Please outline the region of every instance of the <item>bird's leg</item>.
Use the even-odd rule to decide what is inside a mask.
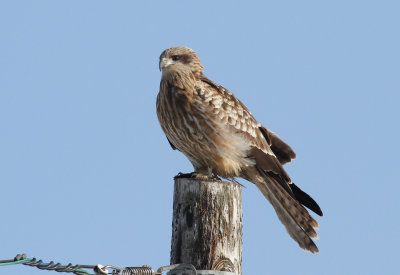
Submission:
[[[195,169],[195,172],[189,173],[180,173],[174,178],[191,178],[201,180],[221,180],[217,175],[213,174],[212,169],[211,167],[207,167],[206,169]]]
[[[210,167],[206,167],[208,168],[199,168],[194,170],[196,171],[192,174],[192,178],[193,178],[201,180],[208,180],[212,179],[212,168]]]
[[[219,178],[217,174],[213,174],[211,178],[213,180],[218,181],[222,181],[221,178]]]
[[[198,167],[194,166],[195,170],[196,171],[191,174],[191,178],[197,179],[200,180],[209,180],[209,168],[207,167]]]
[[[178,175],[174,177],[175,179],[178,178],[189,178],[203,180],[209,180],[210,178],[208,174],[205,174],[201,173],[194,171],[196,172],[186,173],[178,173]]]
[[[209,179],[221,181],[221,179],[217,176],[218,175],[212,172],[212,168],[210,167],[208,167],[208,177]]]
[[[207,169],[207,176],[210,178],[213,176],[212,169],[213,168],[209,167]]]

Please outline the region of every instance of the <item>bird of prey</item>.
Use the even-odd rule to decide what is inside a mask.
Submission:
[[[206,177],[219,176],[233,180],[237,177],[242,178],[254,183],[274,208],[278,217],[285,227],[290,236],[304,249],[313,253],[317,253],[318,249],[312,239],[318,238],[316,231],[319,225],[303,206],[322,216],[322,211],[316,202],[307,194],[294,184],[282,165],[292,160],[296,156],[293,150],[275,133],[260,124],[242,102],[235,97],[230,91],[208,79],[203,73],[204,68],[195,52],[191,49],[186,47],[173,47],[162,52],[159,62],[159,67],[162,72],[159,92],[156,105],[159,122],[172,148],[181,151],[190,161],[194,167],[196,177]]]

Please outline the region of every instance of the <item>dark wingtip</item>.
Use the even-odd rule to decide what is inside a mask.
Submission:
[[[323,216],[323,213],[321,209],[314,199],[311,198],[308,194],[303,191],[297,186],[293,183],[290,186],[295,197],[299,202],[314,212],[320,216]]]

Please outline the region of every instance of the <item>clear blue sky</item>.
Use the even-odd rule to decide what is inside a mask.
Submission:
[[[319,255],[303,252],[288,235],[269,204],[251,183],[241,181],[247,188],[243,189],[244,234],[243,239],[243,274],[396,274],[400,241],[398,164],[400,132],[399,128],[400,76],[399,1],[248,1],[222,1],[2,1],[0,5],[0,171],[1,193],[0,259],[11,258],[22,252],[50,261],[124,266],[151,265],[154,269],[169,263],[173,186],[172,177],[181,171],[190,172],[193,168],[182,154],[171,149],[157,121],[155,103],[159,85],[158,57],[164,49],[174,46],[190,46],[200,55],[208,77],[229,89],[246,104],[259,121],[279,134],[295,149],[298,158],[286,167],[293,180],[319,202],[325,215],[319,219]],[[0,275],[51,274],[25,266],[0,267]]]

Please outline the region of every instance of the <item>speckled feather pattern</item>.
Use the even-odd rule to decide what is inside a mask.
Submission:
[[[178,47],[165,50],[160,57],[160,67],[162,74],[159,93],[157,97],[157,114],[161,126],[171,144],[185,155],[192,163],[196,172],[205,174],[210,171],[217,175],[230,179],[237,177],[242,177],[256,184],[259,189],[274,207],[279,218],[286,228],[290,236],[297,241],[301,248],[317,253],[318,249],[310,238],[318,238],[314,228],[318,228],[318,223],[313,219],[305,208],[284,189],[285,184],[290,185],[291,180],[282,167],[279,160],[271,149],[274,145],[271,140],[275,141],[275,146],[283,149],[276,148],[284,164],[296,156],[293,152],[275,133],[267,134],[268,130],[257,121],[243,103],[238,100],[230,91],[211,81],[202,73],[203,67],[193,50],[183,47]],[[270,171],[278,176],[283,183],[279,183],[275,177],[268,176]]]
[[[260,126],[246,108],[226,89],[216,89],[201,80],[196,80],[193,84],[192,93],[188,96],[181,93],[179,88],[172,86],[166,81],[162,82],[157,101],[157,111],[161,125],[168,138],[174,146],[188,157],[197,171],[206,172],[210,167],[214,173],[226,178],[231,178],[240,176],[241,167],[254,164],[251,159],[245,158],[251,144],[247,143],[250,138],[257,144],[257,137],[256,129]],[[260,147],[266,145],[258,142]]]

